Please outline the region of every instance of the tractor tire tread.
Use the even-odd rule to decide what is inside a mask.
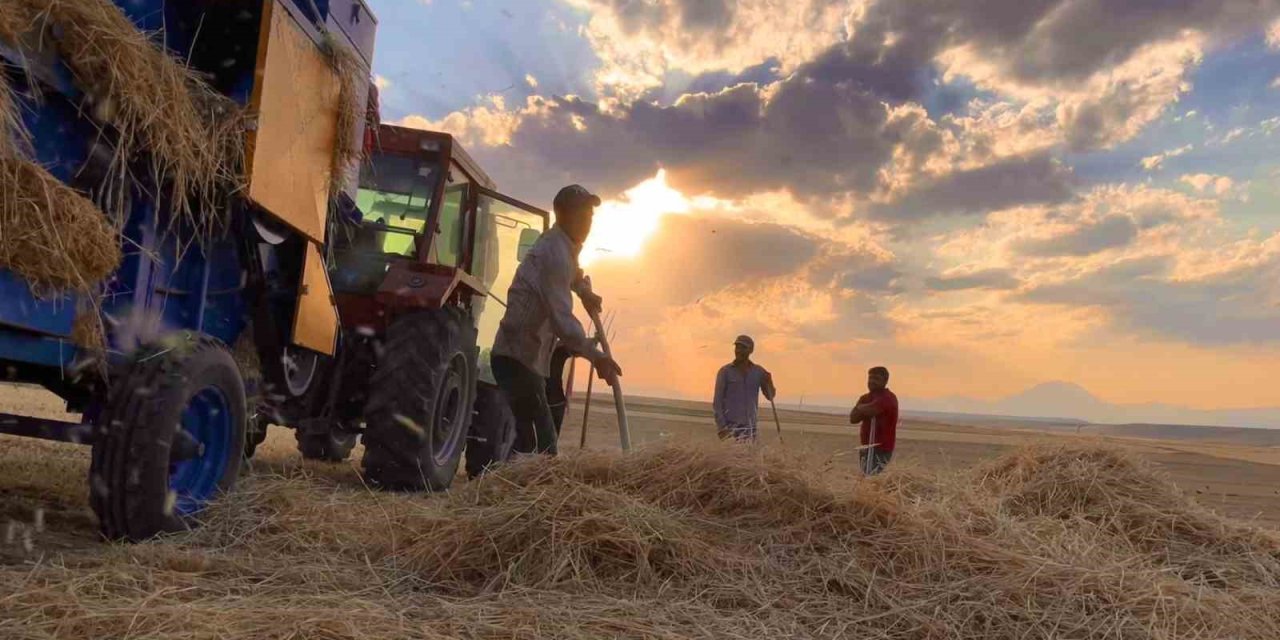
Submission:
[[[145,346],[111,384],[106,406],[96,428],[98,436],[92,451],[90,472],[91,506],[98,516],[102,535],[113,540],[142,541],[158,533],[185,530],[192,524],[168,512],[168,495],[159,496],[161,511],[156,510],[157,495],[146,495],[155,489],[144,484],[142,465],[147,463],[147,452],[161,442],[172,443],[172,433],[164,434],[163,429],[174,429],[176,425],[164,419],[173,409],[161,401],[184,391],[187,381],[182,372],[201,359],[210,359],[204,366],[222,367],[234,371],[238,382],[238,370],[230,353],[221,342],[211,336],[185,336],[179,356],[167,355],[174,347]],[[233,478],[238,474],[243,455],[234,455],[223,478]],[[239,425],[241,440],[245,426],[242,416]],[[242,386],[239,410],[244,411]]]

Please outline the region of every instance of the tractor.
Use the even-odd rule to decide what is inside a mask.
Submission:
[[[234,484],[242,463],[248,422],[260,393],[249,382],[261,375],[264,388],[307,389],[305,363],[333,355],[361,332],[341,330],[329,281],[330,237],[344,230],[340,214],[360,197],[355,164],[342,164],[336,151],[362,147],[376,20],[362,0],[5,0],[0,7],[0,110],[9,102],[18,106],[0,114],[0,161],[35,176],[49,176],[45,199],[4,200],[27,182],[0,183],[0,253],[7,261],[25,258],[9,249],[22,239],[13,217],[26,214],[33,223],[63,215],[62,202],[104,215],[118,260],[101,280],[52,288],[15,262],[0,264],[0,367],[13,383],[40,385],[63,398],[79,424],[12,415],[0,416],[0,433],[91,444],[90,499],[105,537],[133,541],[189,527],[211,499]],[[134,77],[168,79],[178,93],[193,87],[204,97],[186,104],[216,103],[243,117],[229,137],[231,156],[243,155],[235,183],[201,204],[174,179],[163,148],[136,144],[163,140],[150,130],[180,116],[136,98],[147,87],[131,86],[110,75],[130,63]],[[386,316],[393,348],[401,349],[395,367],[442,366],[438,353],[404,341],[439,331],[456,347],[475,331],[452,320],[460,311],[452,307]],[[385,191],[368,191],[378,212],[402,206],[405,215],[351,236],[363,242],[369,233],[394,235],[424,221],[412,218],[423,193],[392,180],[429,184],[429,177],[387,170]],[[417,374],[387,366],[369,391],[384,408],[375,427],[382,456],[392,455],[387,423],[400,411],[390,395],[418,388]],[[465,172],[452,168],[453,181],[426,195],[453,203],[457,215],[484,198]],[[468,375],[445,376],[450,402],[469,400]],[[405,286],[439,281],[425,262],[421,270],[395,270]],[[53,228],[59,241],[80,241],[77,229]],[[366,264],[352,245],[338,253],[344,261]],[[464,286],[446,291],[448,301],[468,297]],[[97,341],[77,334],[85,326],[99,328]],[[191,151],[205,142],[193,139],[172,148]],[[382,248],[413,251],[388,239]],[[105,58],[117,67],[93,67]],[[362,320],[377,330],[377,316]],[[454,442],[431,448],[446,453]]]
[[[355,213],[329,237],[329,276],[342,325],[336,356],[300,350],[291,355],[288,382],[272,394],[255,421],[254,436],[261,438],[270,423],[294,428],[300,453],[307,458],[334,461],[346,460],[360,436],[364,444],[363,469],[371,484],[392,490],[444,490],[452,484],[465,450],[467,473],[474,476],[510,456],[515,437],[514,418],[490,371],[489,356],[505,306],[503,299],[521,259],[548,227],[548,213],[497,192],[492,181],[451,135],[382,124],[377,130],[370,154],[361,171]]]

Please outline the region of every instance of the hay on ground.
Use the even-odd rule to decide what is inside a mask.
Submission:
[[[1122,543],[1131,533],[1019,507],[1009,496],[1027,494],[1031,460],[1051,479],[1059,468],[1092,469],[1099,483],[1071,485],[1069,501],[1097,517],[1129,507],[1104,498],[1127,490],[1107,482],[1136,481],[1139,491],[1169,492],[1169,486],[1137,464],[1120,475],[1107,471],[1125,459],[1068,450],[1019,453],[968,476],[894,478],[897,472],[837,489],[807,472],[803,460],[727,445],[704,449],[655,448],[625,455],[589,453],[519,462],[442,497],[371,493],[337,473],[314,475],[308,465],[252,477],[211,512],[205,527],[186,535],[1,571],[0,636],[20,638],[158,637],[524,638],[759,638],[763,637],[932,639],[1095,638],[1280,638],[1280,595],[1256,580],[1230,572],[1214,587],[1179,571],[1173,556],[1139,553]],[[1272,534],[1218,519],[1231,527],[1255,532],[1257,539],[1232,551],[1260,562],[1271,552]],[[1219,541],[1206,537],[1185,540],[1208,554]],[[999,469],[1029,471],[1007,476],[1003,488],[991,483]],[[1218,518],[1186,503],[1168,504],[1170,511],[1194,507],[1199,517]],[[1147,529],[1148,523],[1117,517],[1107,520]]]

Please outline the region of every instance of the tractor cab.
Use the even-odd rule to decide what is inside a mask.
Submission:
[[[371,155],[362,168],[355,204],[359,212],[330,231],[334,257],[330,262],[330,277],[343,326],[367,334],[380,334],[399,314],[417,309],[459,305],[467,310],[476,326],[480,351],[479,380],[492,383],[487,357],[505,306],[505,297],[519,263],[549,225],[548,213],[495,191],[494,183],[451,135],[381,124],[373,142]]]

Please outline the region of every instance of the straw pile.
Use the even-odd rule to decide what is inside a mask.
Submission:
[[[145,157],[151,184],[166,185],[172,208],[190,219],[200,230],[212,230],[217,224],[229,185],[238,185],[243,164],[243,146],[238,107],[199,80],[189,68],[139,30],[111,0],[5,0],[3,23],[24,26],[23,31],[37,33],[43,42],[51,42],[74,75],[77,86],[87,95],[93,116],[114,129],[116,146],[113,167],[120,179],[126,178],[133,162]]]
[[[18,638],[160,637],[353,638],[715,637],[720,638],[1280,638],[1280,597],[1273,581],[1280,545],[1274,535],[1222,520],[1198,507],[1143,466],[1113,453],[1074,449],[1024,451],[971,473],[948,477],[893,473],[849,487],[827,487],[796,460],[744,448],[652,449],[625,457],[595,453],[518,463],[442,498],[371,494],[334,476],[310,476],[306,466],[253,478],[195,534],[1,573],[0,636]],[[1212,576],[1186,569],[1206,562],[1224,570]]]
[[[101,212],[92,202],[57,179],[42,167],[27,159],[23,152],[27,139],[6,74],[0,69],[0,186],[0,267],[10,269],[30,282],[35,289],[43,291],[69,289],[86,291],[114,270],[122,257],[114,232]],[[0,37],[5,33],[4,22],[0,20]]]
[[[38,291],[70,290],[89,291],[114,270],[121,258],[115,232],[104,215],[92,202],[60,181],[40,166],[24,158],[0,153],[0,227],[0,266],[11,270],[25,278]]]

